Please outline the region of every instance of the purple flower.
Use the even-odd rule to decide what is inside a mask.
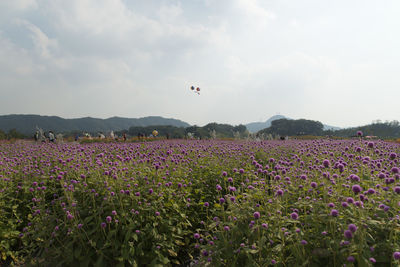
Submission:
[[[375,263],[376,263],[376,260],[372,257],[370,257],[369,260],[370,262]]]
[[[369,188],[367,192],[369,193],[367,194],[374,194],[375,192],[376,191],[372,188]]]
[[[330,161],[328,159],[324,159],[326,160],[323,160],[323,165],[326,169],[327,168],[330,166]]]
[[[106,223],[104,222],[102,222],[101,225],[102,228],[105,228],[106,227]]]
[[[112,217],[111,216],[107,216],[106,219],[106,220],[107,223],[111,223],[112,219]]]
[[[229,226],[224,226],[224,230],[227,231],[231,230],[230,229]]]
[[[361,131],[357,131],[357,135],[360,136],[364,135],[363,134],[363,132]]]
[[[151,187],[148,191],[150,195],[151,194],[154,192],[152,188]]]
[[[264,223],[262,225],[263,228],[267,229],[268,228],[268,224]]]
[[[208,202],[204,202],[204,206],[207,207],[209,207],[209,203]]]
[[[397,251],[393,253],[393,256],[395,260],[400,260],[400,252],[398,251]]]
[[[400,194],[400,186],[397,186],[393,189],[395,193]]]
[[[351,231],[349,230],[345,230],[344,232],[344,236],[349,239],[351,239],[353,236]]]
[[[354,224],[350,224],[349,223],[348,228],[352,233],[355,233],[357,229],[357,226]]]
[[[291,218],[295,220],[298,219],[298,214],[296,212],[292,212],[294,213],[291,213]]]
[[[196,233],[195,232],[194,237],[195,239],[199,239],[200,238],[200,234]]]
[[[358,185],[357,184],[352,186],[352,191],[357,194],[358,193],[362,191],[362,188]]]
[[[257,212],[254,212],[253,215],[255,219],[259,219],[260,218],[260,214],[257,210]]]
[[[306,245],[308,242],[305,240],[301,240],[301,242],[300,242],[302,245]]]
[[[112,212],[113,217],[114,216],[118,215],[117,214],[117,213],[114,209]]]
[[[347,259],[348,262],[354,262],[355,260],[356,259],[352,256],[349,256]]]
[[[316,188],[317,187],[317,183],[315,182],[311,182],[311,184],[310,184],[312,188]]]
[[[335,217],[338,216],[339,213],[338,210],[334,209],[332,209],[330,215]]]

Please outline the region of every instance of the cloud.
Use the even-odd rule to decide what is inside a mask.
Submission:
[[[57,40],[48,38],[48,37],[41,29],[29,22],[25,20],[18,19],[14,21],[18,25],[26,27],[31,33],[30,35],[34,44],[36,50],[40,55],[41,56],[45,58],[49,58],[51,56],[50,54],[50,50],[53,49],[57,49],[58,45]]]
[[[239,0],[166,1],[160,0],[134,1],[112,0],[35,0],[2,0],[0,4],[0,82],[1,86],[0,113],[36,113],[65,116],[130,116],[163,115],[182,119],[199,124],[215,120],[222,122],[238,123],[273,114],[278,111],[290,117],[321,115],[320,119],[333,118],[329,123],[338,124],[330,111],[338,105],[348,112],[353,108],[354,97],[359,100],[358,106],[365,110],[367,103],[375,99],[385,103],[385,110],[393,110],[395,96],[390,98],[384,95],[394,95],[399,84],[395,71],[400,61],[398,51],[399,38],[394,34],[398,19],[394,2],[390,4],[392,12],[387,13],[388,6],[376,10],[368,0],[363,7],[363,16],[359,17],[357,5],[342,1],[336,2],[327,9],[323,3],[313,0],[302,3],[281,1]],[[378,18],[386,12],[385,20],[368,21],[365,14],[374,14]],[[187,89],[192,85],[200,86],[202,91],[199,97]],[[374,88],[380,88],[380,93],[373,96]],[[369,28],[378,37],[371,39]]]

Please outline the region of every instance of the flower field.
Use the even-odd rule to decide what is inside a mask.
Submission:
[[[265,142],[198,140],[165,140],[143,143],[40,144],[32,143],[0,144],[0,265],[83,266],[309,266],[400,266],[400,144],[377,141],[352,140],[270,141]]]

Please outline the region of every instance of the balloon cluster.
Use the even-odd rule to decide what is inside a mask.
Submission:
[[[193,86],[190,87],[191,90],[199,95],[200,95],[200,88],[198,87],[196,88]]]

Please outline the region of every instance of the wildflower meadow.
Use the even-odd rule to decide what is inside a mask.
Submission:
[[[187,140],[160,140],[151,142],[121,143],[72,143],[58,144],[21,142],[13,143],[0,143],[0,265],[31,266],[304,266],[400,266],[400,144],[381,141],[320,139],[316,140],[257,141]]]

